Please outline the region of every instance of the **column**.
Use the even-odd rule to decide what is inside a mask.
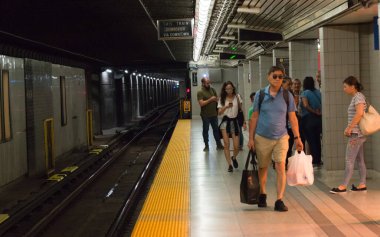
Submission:
[[[293,41],[289,42],[289,61],[290,59],[289,65],[290,77],[293,79],[299,78],[302,82],[306,76],[312,76],[315,80],[318,69],[318,41],[313,39],[314,40],[305,40]],[[318,84],[315,85],[318,87]]]
[[[260,56],[259,57],[259,67],[260,73],[259,71],[260,77],[260,88],[262,88],[268,85],[267,75],[269,70],[272,65],[273,67],[273,60],[272,55],[262,55]]]
[[[359,51],[359,29],[358,25],[344,25],[340,26],[335,26],[323,27],[319,29],[320,41],[321,73],[322,83],[321,87],[322,97],[323,140],[322,155],[326,169],[331,170],[344,169],[345,165],[345,156],[346,140],[342,138],[342,134],[347,125],[347,110],[351,97],[345,95],[342,89],[344,79],[351,75],[360,78]]]

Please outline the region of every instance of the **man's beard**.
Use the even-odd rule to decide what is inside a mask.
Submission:
[[[210,89],[210,85],[204,85],[205,89],[209,90]]]

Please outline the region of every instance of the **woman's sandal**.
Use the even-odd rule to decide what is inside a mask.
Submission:
[[[366,191],[367,189],[367,187],[357,188],[353,183],[352,186],[351,191]]]

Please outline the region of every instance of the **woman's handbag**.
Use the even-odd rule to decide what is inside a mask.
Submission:
[[[240,126],[242,127],[244,123],[244,119],[245,121],[243,111],[239,108],[237,116],[237,118],[239,126]]]
[[[371,104],[368,108],[368,112],[364,112],[364,113],[359,123],[359,125],[361,132],[365,135],[370,135],[380,130],[380,116],[373,106]]]
[[[247,157],[246,161],[245,168],[243,171],[242,176],[240,187],[240,199],[241,203],[252,204],[258,204],[258,199],[260,191],[260,187],[258,175],[258,171],[256,157],[256,152],[251,150],[250,150]],[[248,166],[249,164],[253,164],[253,170],[248,170]]]
[[[314,178],[312,162],[312,156],[310,155],[306,155],[302,150],[299,154],[298,151],[295,151],[294,155],[288,159],[288,169],[286,174],[288,186],[297,186],[299,185],[302,186],[312,185],[314,181]]]
[[[243,111],[242,110],[240,101],[238,96],[236,96],[238,105],[238,111],[237,118],[239,126],[242,127],[243,125],[245,120]]]

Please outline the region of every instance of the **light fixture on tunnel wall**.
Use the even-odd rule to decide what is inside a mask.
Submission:
[[[136,74],[134,71],[133,73],[134,77]]]
[[[254,7],[239,7],[237,10],[238,13],[242,13],[255,14],[259,14],[261,10],[260,8]]]
[[[127,75],[129,73],[128,70],[124,70],[124,71]]]
[[[109,69],[104,70],[108,73],[112,73],[112,71],[113,70]]]
[[[141,77],[141,74],[139,74],[137,75]]]

